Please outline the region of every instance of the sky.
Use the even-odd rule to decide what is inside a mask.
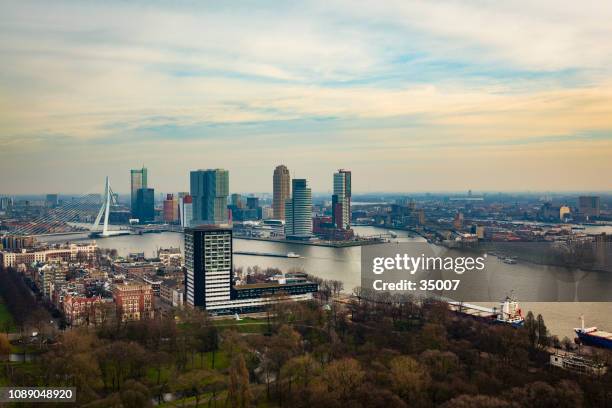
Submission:
[[[354,192],[405,191],[611,191],[612,180],[612,3],[597,1],[355,1],[311,1],[289,2],[253,1],[129,1],[0,1],[0,195],[31,193],[86,193],[103,191],[104,177],[109,176],[114,191],[129,191],[129,169],[147,166],[150,186],[161,192],[188,191],[188,171],[203,168],[228,168],[231,192],[271,192],[274,166],[285,163],[294,177],[307,178],[314,191],[331,191],[333,172],[339,168],[352,169]]]

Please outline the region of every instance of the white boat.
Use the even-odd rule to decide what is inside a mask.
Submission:
[[[505,258],[503,261],[504,263],[509,264],[516,264],[516,260],[511,258]]]
[[[286,254],[287,258],[298,258],[302,257],[300,255],[293,252],[290,252]]]

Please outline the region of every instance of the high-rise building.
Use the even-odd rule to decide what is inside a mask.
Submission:
[[[347,170],[341,169],[336,173],[334,173],[333,180],[332,212],[332,223],[339,229],[350,229],[351,205],[351,172]]]
[[[254,284],[235,284],[233,275],[232,256],[232,232],[231,228],[214,225],[202,225],[185,229],[185,302],[188,306],[203,308],[211,313],[218,314],[241,313],[262,311],[265,306],[276,301],[273,295],[284,294],[281,301],[292,300],[312,300],[312,293],[318,291],[318,284],[303,279],[294,278],[290,283],[287,278],[274,282]]]
[[[167,194],[166,198],[163,203],[164,222],[170,223],[174,223],[179,221],[179,210],[178,201],[173,194]]]
[[[231,297],[231,288],[233,271],[232,264],[232,229],[223,227],[210,225],[205,225],[194,228],[185,229],[185,259],[186,273],[185,277],[186,301],[187,305],[209,309],[229,303]]]
[[[133,169],[130,171],[131,189],[131,206],[132,214],[135,216],[137,193],[139,189],[146,188],[148,187],[147,174],[147,170],[143,165],[143,169]]]
[[[190,175],[190,190],[193,201],[193,221],[192,225],[205,224],[224,224],[228,222],[228,216],[227,203],[229,192],[229,171],[222,169],[210,169],[202,170],[192,171]]]
[[[589,217],[600,217],[600,196],[579,196],[579,212],[582,216]]]
[[[150,188],[141,188],[137,190],[135,208],[134,216],[139,219],[140,224],[141,223],[154,221],[155,217],[154,200],[154,189]]]
[[[181,208],[180,212],[181,222],[181,226],[185,228],[190,227],[193,219],[192,199],[191,195],[185,195],[181,200]]]
[[[285,201],[290,198],[291,194],[290,185],[290,176],[289,171],[285,165],[280,165],[275,168],[273,178],[273,217],[276,219],[284,220],[286,216],[285,211]]]
[[[285,234],[287,238],[303,239],[307,239],[311,237],[312,233],[312,194],[311,190],[307,185],[306,179],[292,179],[292,195],[290,199],[286,200],[285,205]]]

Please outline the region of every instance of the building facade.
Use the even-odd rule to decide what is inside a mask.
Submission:
[[[185,231],[185,260],[186,274],[185,279],[186,303],[191,306],[209,309],[229,301],[233,273],[232,260],[232,229],[208,225],[203,227],[190,228]]]
[[[130,321],[154,318],[153,294],[151,285],[132,282],[126,282],[115,285],[113,292],[113,299],[115,303],[118,317],[122,321]]]
[[[148,184],[147,177],[148,179],[147,169],[143,167],[144,168],[138,169],[132,169],[130,172],[131,194],[131,207],[132,213],[135,217],[137,195],[138,189],[147,188]]]
[[[285,220],[286,215],[285,212],[285,203],[291,196],[291,182],[289,170],[285,165],[280,165],[275,168],[273,176],[273,218],[276,219]]]
[[[166,198],[164,201],[163,206],[164,222],[169,223],[175,223],[179,221],[179,208],[178,201],[173,194],[167,194]]]
[[[285,234],[287,238],[296,239],[309,239],[312,235],[312,193],[310,188],[308,187],[306,179],[294,179],[292,182],[292,197],[285,202]]]
[[[206,170],[199,170],[190,172],[190,191],[192,198],[192,210],[193,212],[192,225],[207,224],[224,224],[228,222],[228,212],[227,208],[229,191],[229,171],[222,169],[210,169]]]
[[[23,249],[16,251],[0,251],[0,263],[3,268],[15,267],[21,264],[30,265],[35,262],[44,263],[53,260],[59,260],[69,262],[75,262],[80,261],[85,262],[89,262],[93,260],[95,256],[98,244],[94,243],[80,244],[72,243],[68,245],[63,245],[42,249]]]
[[[67,295],[64,299],[62,305],[64,313],[69,324],[73,326],[84,325],[94,325],[99,324],[103,321],[104,315],[103,307],[104,303],[103,299],[99,296],[89,297]]]
[[[136,209],[134,216],[139,219],[140,223],[150,222],[154,221],[155,217],[154,198],[154,189],[150,188],[142,188],[137,190]]]
[[[191,195],[187,195],[182,198],[180,211],[181,225],[184,228],[190,227],[192,223],[193,215],[193,201]]]
[[[339,229],[350,229],[351,205],[351,172],[347,170],[341,169],[336,173],[334,173],[333,180],[332,212],[332,223]]]

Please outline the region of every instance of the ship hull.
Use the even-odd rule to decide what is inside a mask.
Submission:
[[[514,328],[518,328],[523,327],[524,321],[522,320],[518,322],[508,322],[496,319],[495,317],[490,315],[486,316],[481,316],[472,314],[467,312],[459,311],[452,311],[455,315],[466,317],[482,322],[489,324],[506,325],[510,326]]]
[[[589,333],[583,333],[576,331],[578,337],[582,343],[587,345],[604,348],[608,349],[612,349],[612,340],[597,336],[590,335]]]

